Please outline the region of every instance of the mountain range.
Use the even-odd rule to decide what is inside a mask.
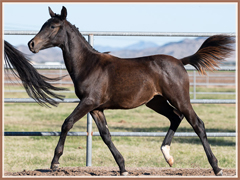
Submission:
[[[143,41],[139,41],[139,42],[123,48],[119,48],[107,46],[102,46],[96,45],[94,48],[100,52],[110,52],[112,55],[123,58],[130,58],[150,55],[159,54],[163,54],[170,55],[176,58],[181,58],[194,54],[200,47],[206,38],[200,37],[199,38],[191,39],[187,38],[181,41],[175,42],[171,42],[160,46],[152,42]],[[43,64],[49,62],[59,63],[63,63],[63,59],[61,51],[59,48],[52,48],[41,51],[39,53],[35,54],[31,53],[28,48],[28,47],[24,45],[21,45],[16,47],[19,50],[24,53],[28,55],[31,60],[36,64]],[[227,61],[233,62],[237,61],[234,59],[236,59],[234,55],[233,56],[227,59]]]

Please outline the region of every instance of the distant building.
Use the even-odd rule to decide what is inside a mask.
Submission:
[[[44,65],[63,65],[59,62],[45,62]]]

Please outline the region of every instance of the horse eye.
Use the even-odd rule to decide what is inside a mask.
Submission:
[[[52,25],[51,28],[54,29],[56,27]]]

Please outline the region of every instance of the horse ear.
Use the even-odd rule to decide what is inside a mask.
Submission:
[[[50,16],[53,17],[55,16],[55,13],[52,11],[50,7],[48,7]]]
[[[64,20],[66,19],[67,15],[67,10],[63,5],[61,12],[61,19]]]

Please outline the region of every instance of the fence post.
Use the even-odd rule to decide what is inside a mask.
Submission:
[[[87,115],[87,140],[86,144],[87,142],[86,151],[86,166],[91,166],[92,164],[92,118],[89,112]],[[89,44],[93,47],[93,35],[89,34],[91,35],[88,35],[88,40]]]
[[[87,115],[87,139],[86,154],[86,166],[91,166],[92,164],[92,118],[89,112]]]

